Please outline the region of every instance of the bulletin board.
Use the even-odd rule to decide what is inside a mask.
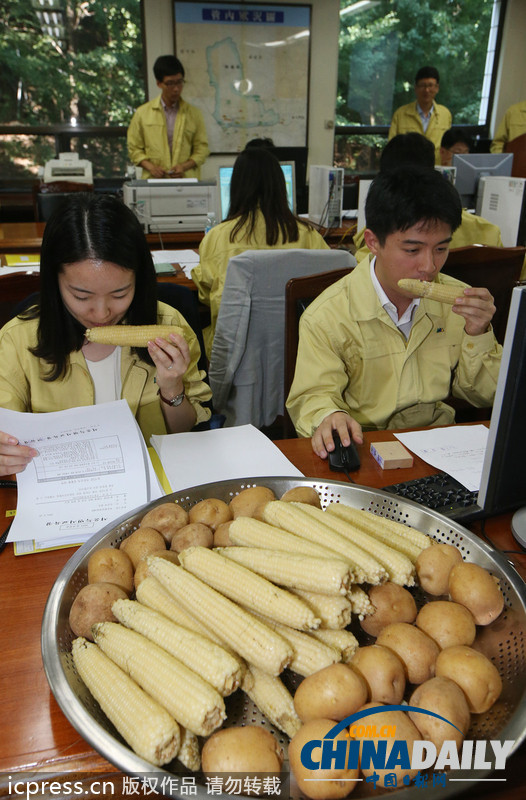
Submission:
[[[235,153],[243,149],[247,141],[254,138],[271,138],[276,146],[305,146],[307,142],[311,9],[310,5],[283,5],[242,3],[202,3],[181,1],[174,4],[176,54],[184,66],[186,83],[183,97],[202,111],[207,129],[210,150],[214,153]]]

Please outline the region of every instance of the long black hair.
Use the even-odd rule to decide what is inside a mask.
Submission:
[[[39,317],[37,344],[30,352],[46,361],[52,367],[44,379],[50,381],[65,376],[70,353],[81,349],[84,342],[84,329],[65,307],[59,289],[58,276],[66,265],[89,259],[111,262],[135,273],[135,289],[132,301],[126,313],[126,324],[155,324],[157,320],[157,295],[155,270],[150,251],[140,224],[132,211],[114,196],[91,193],[75,193],[70,195],[52,215],[46,224],[42,243],[40,265],[40,280],[41,286],[39,303],[21,315],[24,319]],[[153,363],[146,348],[136,348],[135,352],[146,362]]]

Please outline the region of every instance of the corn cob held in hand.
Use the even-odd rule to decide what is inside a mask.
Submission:
[[[422,281],[415,279],[399,279],[398,286],[403,289],[418,297],[424,297],[449,304],[454,305],[457,298],[463,295],[463,287],[441,284],[434,282]]]
[[[157,338],[169,339],[170,334],[184,335],[181,327],[173,325],[146,325],[142,326],[122,325],[113,325],[109,326],[101,326],[85,330],[86,339],[91,342],[118,346],[141,347],[146,347],[149,341],[153,341]]]

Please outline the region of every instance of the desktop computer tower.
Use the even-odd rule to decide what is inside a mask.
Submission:
[[[504,247],[522,246],[526,244],[526,178],[495,176],[485,176],[480,178],[478,186],[476,209],[476,213],[494,224],[499,226]]]
[[[311,165],[309,172],[309,196],[308,215],[309,219],[323,227],[330,228],[341,228],[342,220],[344,173],[343,168],[315,165]]]

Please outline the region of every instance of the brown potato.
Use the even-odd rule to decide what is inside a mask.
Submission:
[[[194,522],[187,525],[179,529],[174,535],[171,542],[170,549],[178,553],[190,546],[201,546],[209,548],[213,546],[214,535],[210,527],[202,523]]]
[[[205,524],[214,532],[220,524],[232,519],[232,512],[229,505],[220,499],[210,498],[199,502],[192,507],[189,512],[189,523],[199,522]]]
[[[136,590],[142,580],[149,576],[148,563],[148,557],[139,562],[134,574],[134,586]],[[148,555],[156,557],[164,558],[178,565],[179,561],[178,555],[175,551],[163,549],[161,550],[155,551]]]
[[[452,601],[445,601],[437,600],[425,604],[420,610],[415,621],[417,626],[435,641],[441,649],[452,646],[461,644],[470,646],[474,641],[476,634],[476,627],[472,614],[466,607]]]
[[[133,565],[131,560],[127,553],[122,550],[110,547],[106,547],[98,550],[93,553],[88,560],[88,583],[110,583],[119,586],[129,595],[133,590]]]
[[[464,692],[471,712],[478,714],[487,712],[498,698],[502,690],[502,682],[499,674],[493,663],[480,652],[470,647],[459,645],[441,650],[436,662],[436,676],[441,677],[447,677],[454,681]]]
[[[366,740],[372,739],[377,742],[386,741],[386,756],[388,759],[391,750],[397,741],[406,740],[409,756],[411,760],[414,742],[421,739],[421,734],[405,712],[387,709],[370,715],[354,724],[349,729],[349,735],[362,743]],[[404,769],[399,765],[377,770],[372,761],[365,763],[362,758],[361,769],[364,776],[368,777],[376,772],[380,778],[375,787],[385,787],[385,777],[395,772],[397,780],[397,785],[401,787],[404,777],[414,778],[419,769]],[[376,729],[377,736],[372,736],[370,731]],[[374,704],[370,703],[363,708],[369,708]],[[395,735],[385,735],[391,733]]]
[[[160,532],[152,528],[140,527],[128,537],[121,542],[120,547],[130,558],[135,569],[141,561],[153,552],[159,550],[166,549],[165,539]]]
[[[72,604],[69,615],[69,624],[74,634],[93,641],[91,629],[96,622],[117,621],[111,610],[115,599],[128,599],[128,594],[120,587],[113,584],[100,582],[88,584],[79,591]]]
[[[210,736],[205,743],[202,750],[202,772],[207,773],[240,773],[264,772],[280,773],[283,757],[283,752],[278,742],[270,732],[262,727],[248,725],[243,727],[233,727],[217,731]]]
[[[368,700],[368,691],[366,681],[358,672],[354,671],[344,664],[336,663],[322,669],[303,679],[296,690],[294,697],[294,707],[303,723],[313,719],[327,718],[339,721],[353,713]]]
[[[213,535],[213,547],[235,546],[231,540],[229,535],[229,531],[232,520],[220,524],[216,529]]]
[[[487,570],[476,564],[463,562],[454,566],[449,577],[449,592],[452,600],[463,605],[470,610],[477,625],[488,625],[499,616],[504,607],[504,598],[497,581]]]
[[[303,724],[291,740],[288,749],[290,767],[298,785],[301,794],[316,800],[329,800],[346,797],[355,788],[360,769],[333,768],[329,769],[309,769],[301,763],[301,752],[304,745],[311,740],[323,740],[328,732],[337,724],[332,719],[313,719]],[[334,737],[334,742],[341,740],[348,741],[347,731],[343,730]],[[313,759],[320,755],[320,750],[316,749],[313,754]]]
[[[232,513],[232,518],[235,519],[240,516],[253,517],[256,510],[265,503],[276,499],[275,493],[269,488],[262,486],[249,487],[240,491],[230,502],[229,506]]]
[[[397,655],[386,647],[376,644],[370,646],[360,647],[356,650],[350,665],[363,676],[368,686],[370,701],[379,702],[387,704],[399,704],[402,700],[405,692],[406,680],[405,668]]]
[[[182,527],[188,523],[188,513],[178,504],[171,502],[167,502],[157,506],[145,514],[141,521],[140,526],[152,528],[160,532],[163,536],[167,544],[169,545],[174,534]]]
[[[365,617],[359,624],[366,633],[376,637],[386,625],[396,622],[412,623],[416,619],[417,611],[415,600],[408,590],[391,582],[387,582],[381,585],[373,586],[369,591],[369,597],[375,609],[374,613]]]
[[[318,493],[313,487],[296,487],[289,490],[282,495],[281,500],[288,502],[299,502],[309,504],[321,509],[321,501]]]
[[[409,701],[409,706],[416,706],[440,715],[455,725],[458,730],[448,723],[426,714],[409,711],[409,716],[422,735],[422,739],[432,741],[439,752],[445,740],[454,741],[459,748],[469,728],[471,717],[469,707],[463,691],[453,680],[441,676],[432,678],[416,688]]]
[[[415,566],[419,583],[426,592],[435,596],[447,595],[448,591],[448,584],[449,574],[454,565],[462,561],[462,556],[459,550],[453,545],[440,543],[434,544],[422,551],[417,558]]]
[[[415,626],[407,623],[400,622],[391,624],[382,629],[376,643],[389,648],[397,655],[404,665],[408,681],[414,684],[420,684],[434,676],[435,672],[435,662],[440,651],[437,644],[426,634]]]

